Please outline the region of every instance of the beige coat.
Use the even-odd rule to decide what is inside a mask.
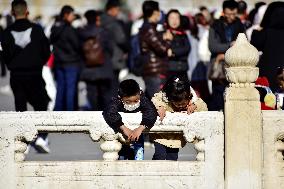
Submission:
[[[182,134],[177,133],[174,133],[170,134],[151,134],[150,136],[151,140],[153,140],[156,142],[168,147],[173,148],[183,148],[186,143]],[[173,109],[165,97],[165,93],[161,92],[157,93],[156,93],[152,99],[152,101],[157,109],[162,106],[163,107],[167,110],[165,111],[174,112],[174,110]],[[197,107],[198,108],[194,111],[196,112],[203,111],[208,111],[206,103],[200,98],[197,97],[193,89],[191,89],[191,91],[193,95],[192,101]]]

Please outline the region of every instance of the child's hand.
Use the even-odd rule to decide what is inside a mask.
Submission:
[[[120,128],[125,136],[126,136],[128,140],[130,139],[130,135],[131,135],[133,131],[125,126],[123,124]]]
[[[160,118],[160,121],[162,121],[166,115],[166,111],[164,107],[160,106],[157,111]]]
[[[190,102],[189,103],[187,106],[187,114],[190,114],[194,112],[197,108],[197,107],[194,103]]]
[[[129,138],[131,141],[138,141],[139,138],[141,134],[146,127],[142,125],[141,124],[138,128],[134,129],[132,133]]]

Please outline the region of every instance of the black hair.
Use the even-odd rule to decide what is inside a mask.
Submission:
[[[70,5],[64,5],[61,10],[60,13],[60,18],[63,19],[65,14],[69,14],[73,12],[74,12],[73,6],[72,8]]]
[[[140,93],[140,89],[139,85],[135,80],[131,79],[127,79],[127,80],[122,81],[119,86],[118,94],[121,98],[126,97],[134,96]]]
[[[186,99],[190,100],[192,97],[191,91],[190,88],[191,88],[189,80],[187,78],[179,76],[174,76],[170,78],[169,78],[164,86],[162,90],[166,95],[166,98],[167,96],[169,102],[179,102]]]
[[[155,1],[149,0],[151,1],[144,1],[142,7],[143,14],[143,18],[146,19],[150,18],[153,14],[154,11],[158,11],[160,10],[159,7],[159,3]]]
[[[170,28],[169,23],[169,19],[168,21],[169,16],[171,13],[175,13],[179,15],[180,19],[180,26],[177,28],[181,28],[182,26],[182,22],[181,24],[182,20],[181,17],[182,17],[181,13],[176,9],[170,9],[168,13],[166,15],[166,23],[169,28]]]
[[[238,3],[234,0],[225,0],[223,3],[223,10],[227,8],[231,10],[236,9],[238,9]]]
[[[11,5],[12,6],[12,10],[14,13],[14,14],[18,16],[18,15],[22,15],[21,16],[25,14],[27,9],[27,2],[24,0],[14,0]]]
[[[191,24],[190,20],[187,16],[183,15],[181,15],[180,20],[181,18],[180,23],[181,26],[179,27],[184,30],[190,30],[191,28]]]
[[[95,24],[98,16],[98,14],[96,10],[89,10],[85,12],[84,16],[86,19],[88,24]]]
[[[242,1],[238,1],[238,14],[244,14],[246,12],[247,8],[247,3],[245,1],[241,0]]]
[[[205,16],[201,13],[200,12],[198,13],[194,16],[195,20],[196,23],[199,24],[201,23],[202,19],[205,19]]]
[[[199,8],[199,12],[200,11],[208,10],[209,9],[205,6],[200,6]]]
[[[118,0],[108,0],[105,6],[105,10],[107,11],[113,8],[120,7],[121,5],[120,1]]]

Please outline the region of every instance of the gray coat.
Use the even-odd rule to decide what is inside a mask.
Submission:
[[[126,67],[126,58],[125,60],[123,49],[121,48],[123,45],[124,47],[127,42],[127,38],[122,26],[117,19],[107,14],[103,14],[101,17],[101,25],[105,30],[109,32],[110,36],[110,38],[109,39],[113,47],[113,54],[111,59],[112,61],[113,68],[114,70],[118,70],[122,69]]]

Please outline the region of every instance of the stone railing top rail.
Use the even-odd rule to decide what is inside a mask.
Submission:
[[[30,132],[36,128],[35,132],[41,131],[50,132],[86,132],[90,133],[91,137],[94,141],[98,141],[103,135],[112,135],[114,132],[103,119],[102,112],[90,112],[92,111],[84,112],[77,111],[75,112],[0,112],[0,120],[1,126],[13,126],[17,127],[16,135],[24,137],[28,141],[32,140],[24,134]],[[204,132],[207,128],[211,131],[215,130],[220,130],[219,126],[223,124],[223,112],[200,112],[189,115],[182,113],[169,113],[168,111],[166,118],[161,122],[158,117],[156,124],[149,132],[183,132],[186,139],[189,143],[194,137],[205,139],[205,133],[209,132]],[[126,126],[132,129],[138,127],[142,118],[141,113],[121,113],[124,122]],[[217,123],[216,128],[213,126]]]
[[[93,111],[84,112],[80,111],[66,112],[38,112],[28,111],[26,112],[0,112],[0,119],[2,124],[5,122],[11,124],[17,124],[21,125],[26,124],[31,124],[37,127],[41,131],[48,131],[63,132],[76,131],[76,128],[81,127],[81,128],[100,125],[101,126],[108,126],[103,117],[102,112],[98,111]],[[181,129],[176,129],[182,126],[190,125],[194,126],[196,122],[204,122],[205,119],[214,120],[223,117],[223,113],[219,112],[201,112],[195,113],[188,115],[184,113],[173,113],[167,112],[167,115],[163,121],[160,121],[158,117],[156,124],[151,130],[154,131],[162,131],[183,130]],[[120,113],[124,122],[126,126],[133,127],[139,126],[142,117],[141,113]],[[64,127],[66,129],[60,129]],[[52,126],[56,126],[57,130],[56,128]]]

